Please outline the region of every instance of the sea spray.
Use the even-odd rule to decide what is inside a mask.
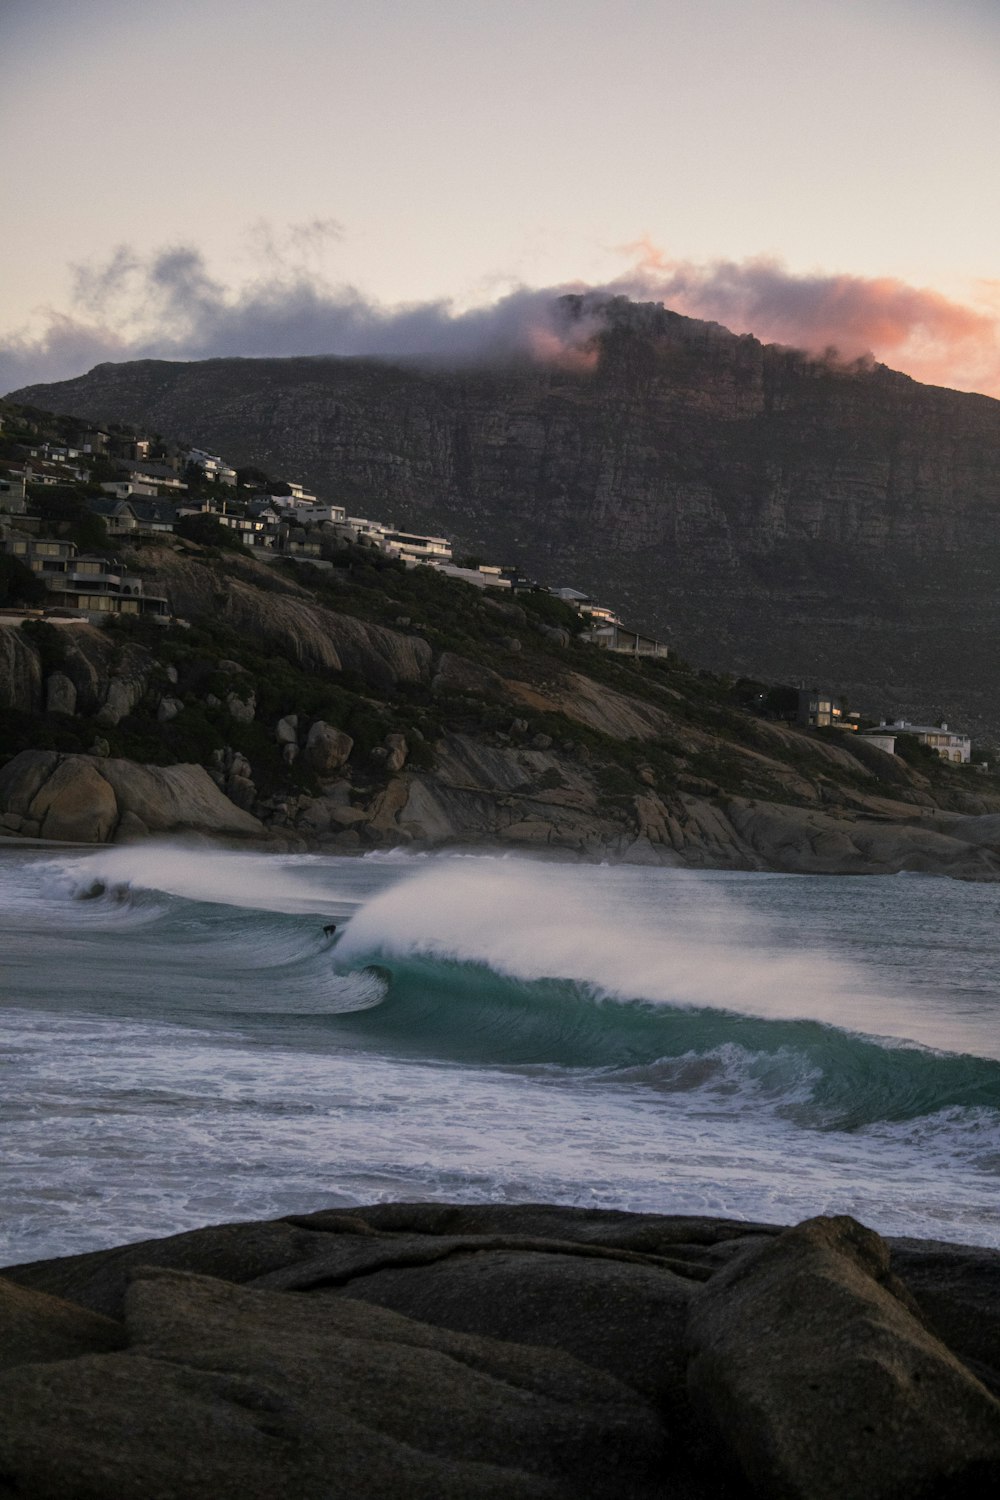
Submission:
[[[994,958],[994,891],[937,880],[842,880],[603,867],[450,855],[373,857],[279,856],[149,845],[88,853],[9,853],[0,858],[0,965],[3,971],[0,1191],[7,1206],[8,1259],[110,1243],[205,1222],[381,1198],[529,1199],[792,1220],[820,1210],[855,1212],[882,1229],[990,1243],[1000,1237],[993,1202],[1000,1170],[1000,990]]]

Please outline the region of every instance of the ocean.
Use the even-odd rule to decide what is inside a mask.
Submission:
[[[472,854],[275,855],[149,844],[98,850],[0,850],[0,1203],[0,1264],[89,1250],[218,1222],[385,1200],[533,1201],[791,1223],[818,1212],[849,1212],[883,1233],[1000,1245],[1000,890],[932,877],[810,877],[594,865]]]

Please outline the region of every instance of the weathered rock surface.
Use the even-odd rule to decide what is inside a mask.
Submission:
[[[116,723],[134,707],[146,688],[152,663],[151,653],[133,643],[117,641],[100,628],[80,622],[54,627],[62,659],[57,669],[47,676],[36,644],[20,627],[0,623],[0,706],[25,713],[52,712],[102,715],[106,723]]]
[[[19,627],[0,624],[0,709],[13,709],[27,713],[38,713],[44,705],[43,684],[44,676],[39,656]]]
[[[806,1500],[877,1500],[881,1497],[947,1493],[969,1494],[977,1484],[983,1494],[1000,1482],[1000,1403],[924,1324],[904,1284],[890,1275],[889,1247],[851,1219],[809,1221],[720,1272],[693,1305],[689,1333],[692,1356],[687,1375],[694,1396],[759,1491]]]
[[[56,671],[48,676],[45,686],[45,713],[57,713],[72,715],[76,712],[77,692],[74,682],[64,673]]]
[[[355,671],[383,691],[391,691],[397,682],[417,683],[429,680],[432,650],[424,639],[363,621],[317,604],[308,592],[276,574],[268,566],[250,557],[231,559],[224,574],[216,576],[184,557],[165,549],[157,554],[157,572],[161,575],[175,613],[189,618],[216,618],[238,631],[241,636],[270,646],[297,661],[304,669],[325,672]]]
[[[331,777],[346,764],[353,747],[353,739],[345,732],[318,719],[311,726],[306,739],[304,758],[309,768],[321,778]]]
[[[397,773],[367,808],[369,839],[384,843],[415,842],[429,847],[453,844],[560,850],[576,855],[699,868],[768,869],[799,873],[870,874],[905,870],[987,880],[1000,879],[1000,819],[996,815],[962,816],[871,797],[857,810],[830,811],[737,798],[718,800],[681,792],[658,793],[650,787],[619,807],[602,803],[584,764],[560,756],[555,749],[491,745],[466,735],[453,734],[437,742],[435,771]],[[631,712],[628,699],[618,704],[610,693],[605,708],[609,716]],[[350,821],[365,821],[355,808]]]
[[[89,1353],[102,1353],[122,1346],[126,1341],[120,1323],[65,1300],[37,1292],[0,1278],[0,1370],[25,1364],[73,1359]]]
[[[0,1490],[41,1500],[211,1500],[296,1495],[311,1500],[356,1500],[376,1494],[410,1497],[680,1497],[684,1500],[750,1500],[750,1496],[843,1500],[915,1500],[992,1494],[1000,1477],[1000,1405],[988,1388],[1000,1381],[1000,1253],[920,1241],[886,1242],[851,1219],[815,1219],[793,1229],[732,1221],[522,1205],[387,1204],[204,1229],[122,1248],[7,1268],[0,1280],[0,1320],[7,1366],[0,1374]]]
[[[0,770],[0,812],[29,820],[41,838],[73,842],[102,843],[113,841],[120,829],[123,837],[191,830],[219,836],[263,839],[265,831],[259,820],[238,808],[217,788],[204,767],[188,765],[165,767],[141,766],[124,760],[24,750]]]

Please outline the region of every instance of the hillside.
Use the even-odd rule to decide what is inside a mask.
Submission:
[[[216,360],[187,365],[152,361],[99,367],[80,379],[19,391],[16,398],[97,420],[128,421],[202,442],[231,458],[310,483],[353,510],[452,535],[458,548],[519,564],[545,581],[590,588],[635,623],[669,636],[684,654],[710,667],[785,681],[827,682],[875,717],[888,709],[913,719],[947,718],[979,732],[1000,730],[992,676],[1000,635],[993,597],[1000,563],[1000,402],[921,385],[883,367],[840,369],[652,306],[612,303],[593,374],[525,366],[447,371],[342,359]]]
[[[328,571],[287,560],[271,563],[170,538],[138,545],[123,557],[135,574],[155,578],[177,619],[169,626],[144,617],[113,616],[106,626],[9,620],[0,629],[0,827],[8,836],[105,841],[189,828],[291,848],[315,847],[347,852],[401,844],[506,847],[699,866],[846,871],[924,869],[987,878],[1000,874],[1000,782],[923,753],[908,762],[837,731],[804,731],[745,712],[731,682],[669,659],[615,657],[577,639],[579,616],[542,591],[500,601],[424,567],[410,569],[369,549],[345,545]]]

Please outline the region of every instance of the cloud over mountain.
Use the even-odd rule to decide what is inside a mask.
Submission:
[[[69,310],[49,310],[40,331],[15,333],[0,341],[0,389],[66,378],[102,361],[147,358],[186,359],[330,354],[431,361],[455,365],[523,359],[586,369],[595,360],[592,339],[601,326],[601,306],[610,296],[627,294],[775,342],[849,360],[870,354],[923,380],[1000,395],[1000,302],[993,287],[982,287],[982,306],[974,307],[892,278],[869,278],[840,274],[795,275],[773,258],[703,264],[671,259],[646,240],[626,248],[634,260],[630,269],[601,287],[572,283],[542,288],[517,287],[489,304],[461,309],[443,299],[385,307],[351,286],[335,285],[316,271],[309,257],[319,244],[340,234],[340,226],[330,220],[295,226],[279,239],[263,224],[258,226],[256,274],[240,286],[229,286],[212,274],[200,249],[190,245],[170,246],[146,256],[120,245],[103,264],[76,266]],[[583,295],[582,312],[572,313],[558,299],[568,291]]]

